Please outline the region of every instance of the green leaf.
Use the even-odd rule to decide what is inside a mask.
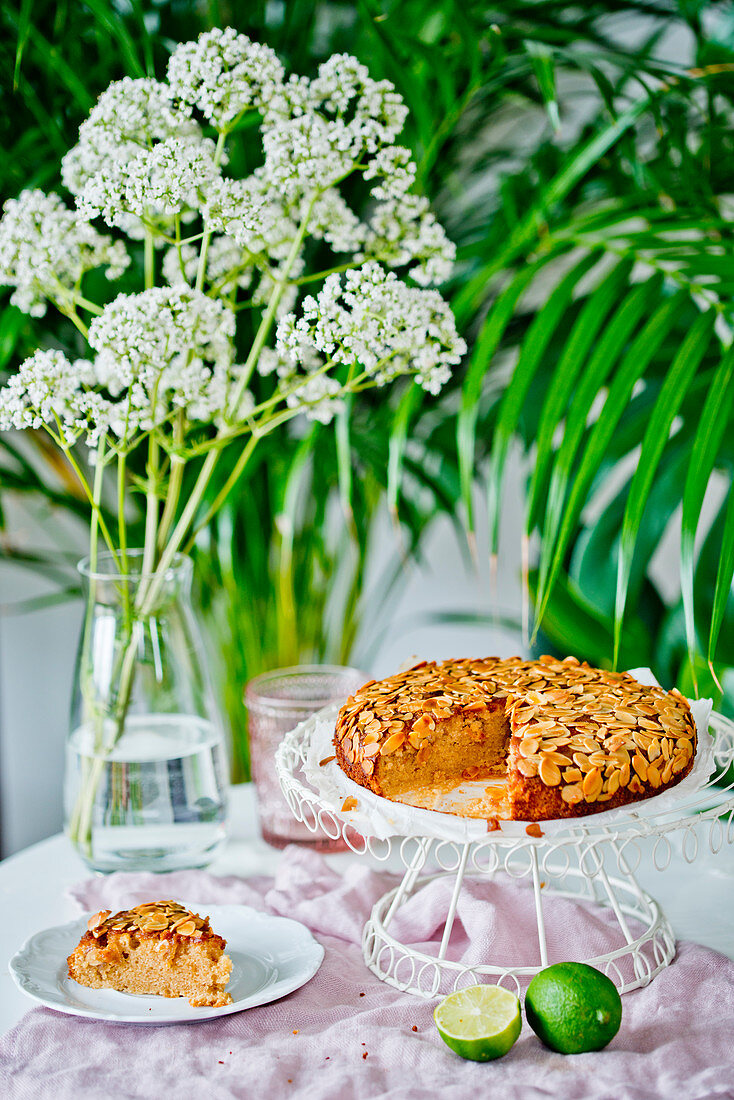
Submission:
[[[111,6],[107,0],[85,0],[86,7],[92,12],[96,22],[112,39],[116,39],[125,62],[128,74],[134,77],[142,77],[147,74],[140,62],[136,43],[127,28],[126,22]],[[145,30],[140,35],[145,41]]]
[[[17,40],[13,78],[13,91],[17,93],[23,55],[30,31],[31,27],[31,19],[33,4],[34,0],[22,0],[18,23]]]
[[[705,494],[725,432],[730,429],[730,418],[734,396],[734,348],[730,348],[724,355],[713,377],[700,417],[692,446],[683,495],[680,561],[681,589],[685,616],[688,655],[695,684],[695,666],[696,636],[694,610],[694,552],[696,532]]]
[[[557,134],[560,130],[560,122],[559,107],[556,90],[555,70],[552,50],[544,43],[538,41],[526,40],[525,47],[531,59],[539,90],[546,108],[551,125]]]
[[[352,520],[353,513],[352,502],[352,466],[350,432],[350,420],[353,402],[353,395],[348,394],[344,402],[344,409],[337,414],[335,422],[335,438],[337,454],[337,474],[340,499],[343,513],[348,523]]]
[[[549,344],[566,313],[574,291],[599,257],[593,254],[585,257],[564,276],[548,297],[546,303],[537,313],[524,338],[518,361],[500,404],[493,440],[488,481],[488,493],[490,552],[496,554],[498,545],[502,479],[508,450],[523,410],[530,386],[542,362]]]
[[[475,466],[476,427],[479,410],[479,404],[484,390],[485,378],[494,356],[521,297],[542,265],[539,261],[526,266],[520,270],[496,300],[487,316],[473,350],[462,389],[461,402],[457,423],[457,441],[462,502],[464,507],[468,532],[474,533],[474,517],[472,495]]]
[[[675,322],[683,295],[679,294],[662,304],[634,339],[616,371],[600,415],[591,429],[583,455],[574,474],[563,511],[557,536],[555,548],[546,583],[548,587],[552,586],[560,571],[575,528],[588,494],[592,481],[630,399],[635,384],[659,349],[663,340]],[[659,291],[662,279],[656,278],[650,281],[649,291],[654,297]],[[647,295],[642,295],[643,302],[647,302]]]
[[[413,415],[421,403],[423,395],[421,388],[415,381],[410,381],[401,396],[396,410],[390,432],[388,444],[387,506],[395,521],[398,519],[398,507],[404,464],[404,459],[409,427]]]
[[[612,644],[613,625],[610,617],[604,615],[586,601],[565,576],[560,576],[553,588],[548,600],[542,626],[543,634],[563,653],[571,652],[599,667],[609,667]],[[650,665],[652,657],[652,640],[641,622],[636,620],[625,626],[622,651],[626,668]],[[535,601],[537,601],[537,571],[530,571],[529,586]]]
[[[734,484],[730,484],[719,562],[717,572],[708,644],[707,659],[713,675],[713,662],[720,633],[731,591],[734,578]]]
[[[713,310],[699,316],[690,329],[666,375],[646,429],[636,471],[631,484],[622,527],[618,564],[615,606],[615,631],[614,658],[616,667],[619,656],[619,649],[631,563],[647,499],[664,449],[668,441],[672,424],[699,365],[706,351],[712,334],[714,319]]]
[[[512,232],[505,246],[497,256],[466,282],[453,301],[453,307],[460,323],[464,323],[479,305],[488,281],[496,272],[504,269],[538,238],[540,227],[545,225],[548,209],[565,198],[572,189],[609,150],[622,135],[634,124],[649,105],[649,97],[643,97],[614,121],[593,137],[577,152],[565,160],[564,165],[543,190],[539,198],[528,213]]]
[[[619,263],[600,283],[585,303],[574,325],[549,382],[537,429],[535,462],[529,488],[526,521],[526,532],[528,536],[539,521],[549,473],[554,454],[554,439],[564,417],[567,403],[570,398],[587,357],[610,310],[627,284],[632,268],[631,262]]]
[[[566,417],[564,434],[552,471],[543,529],[540,559],[537,607],[537,621],[541,624],[549,593],[560,570],[571,525],[576,519],[564,506],[573,467],[592,405],[600,389],[625,345],[648,306],[650,299],[660,290],[660,279],[655,279],[634,286],[606,325],[603,333],[585,367]],[[606,448],[611,434],[605,438],[601,432],[597,441]],[[563,541],[559,536],[565,519],[566,523]]]

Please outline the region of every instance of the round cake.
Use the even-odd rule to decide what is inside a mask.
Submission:
[[[455,812],[466,816],[531,821],[582,816],[641,800],[679,783],[691,769],[696,752],[696,729],[688,703],[678,691],[642,685],[629,674],[596,669],[571,657],[562,660],[545,655],[537,660],[495,657],[424,662],[380,681],[370,681],[348,699],[338,716],[334,741],[337,761],[345,773],[357,783],[389,799],[438,809],[438,794],[457,788],[464,781],[485,784],[479,797],[466,799]]]

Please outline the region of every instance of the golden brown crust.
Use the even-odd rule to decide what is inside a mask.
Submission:
[[[89,919],[87,931],[80,942],[103,944],[116,935],[126,932],[134,932],[139,939],[150,937],[161,939],[177,937],[197,942],[209,939],[219,940],[223,948],[227,943],[211,930],[208,917],[202,917],[174,901],[168,900],[147,903],[113,914],[108,910],[101,911]]]
[[[370,681],[351,697],[339,713],[334,741],[338,764],[355,782],[381,794],[386,757],[392,772],[401,759],[414,763],[433,751],[447,728],[455,727],[457,715],[468,723],[503,710],[510,744],[507,757],[509,817],[523,821],[582,816],[643,799],[679,782],[692,768],[696,744],[695,726],[687,702],[678,692],[643,686],[628,674],[595,669],[570,657],[562,661],[547,656],[530,662],[517,657],[449,660],[422,664],[381,681]],[[468,741],[466,763],[471,763],[471,749]]]

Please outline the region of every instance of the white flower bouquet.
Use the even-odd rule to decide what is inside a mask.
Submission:
[[[57,195],[29,189],[6,203],[0,226],[0,283],[14,287],[12,302],[27,313],[42,317],[50,303],[73,323],[89,349],[77,359],[52,346],[37,350],[0,389],[0,429],[43,429],[66,456],[89,502],[91,570],[103,541],[119,575],[128,575],[127,502],[131,492],[145,495],[145,538],[140,567],[145,583],[136,587],[126,614],[131,622],[154,606],[169,568],[235,488],[260,438],[302,415],[328,423],[348,396],[408,374],[430,393],[437,393],[466,350],[446,301],[432,288],[450,274],[455,251],[422,197],[410,191],[416,173],[409,150],[397,144],[407,109],[389,82],[375,81],[355,58],[337,54],[321,65],[315,79],[286,75],[274,51],[228,29],[211,31],[173,50],[165,81],[126,78],[114,83],[101,95],[62,164],[62,181],[76,202],[72,208]],[[85,295],[87,276],[100,267],[113,282],[123,276],[137,250],[143,286],[98,303]],[[122,733],[136,663],[132,636],[117,673],[112,732],[103,734],[107,752]],[[227,174],[229,153],[243,131],[262,135],[260,161],[244,179]],[[206,495],[224,450],[235,448],[236,458],[216,495]],[[366,197],[366,216],[359,218],[344,195],[351,190]],[[145,478],[130,474],[130,455],[145,450]],[[114,522],[101,503],[113,484]],[[88,814],[79,813],[71,836],[81,842],[80,829]],[[247,311],[249,337],[244,341],[238,319]],[[329,265],[313,262],[327,253]]]

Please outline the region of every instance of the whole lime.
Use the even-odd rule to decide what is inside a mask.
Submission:
[[[449,1047],[462,1058],[482,1062],[490,1061],[503,1056],[509,1051],[519,1036],[522,1024],[519,1000],[516,996],[503,988],[491,985],[478,985],[463,989],[447,996],[435,1009],[434,1018],[440,1036]]]
[[[539,972],[530,983],[525,998],[525,1009],[528,1023],[544,1044],[551,1049],[564,1054],[571,1054],[600,1050],[606,1046],[616,1034],[620,1026],[622,1013],[621,998],[615,985],[606,975],[584,963],[566,962],[552,965]]]

